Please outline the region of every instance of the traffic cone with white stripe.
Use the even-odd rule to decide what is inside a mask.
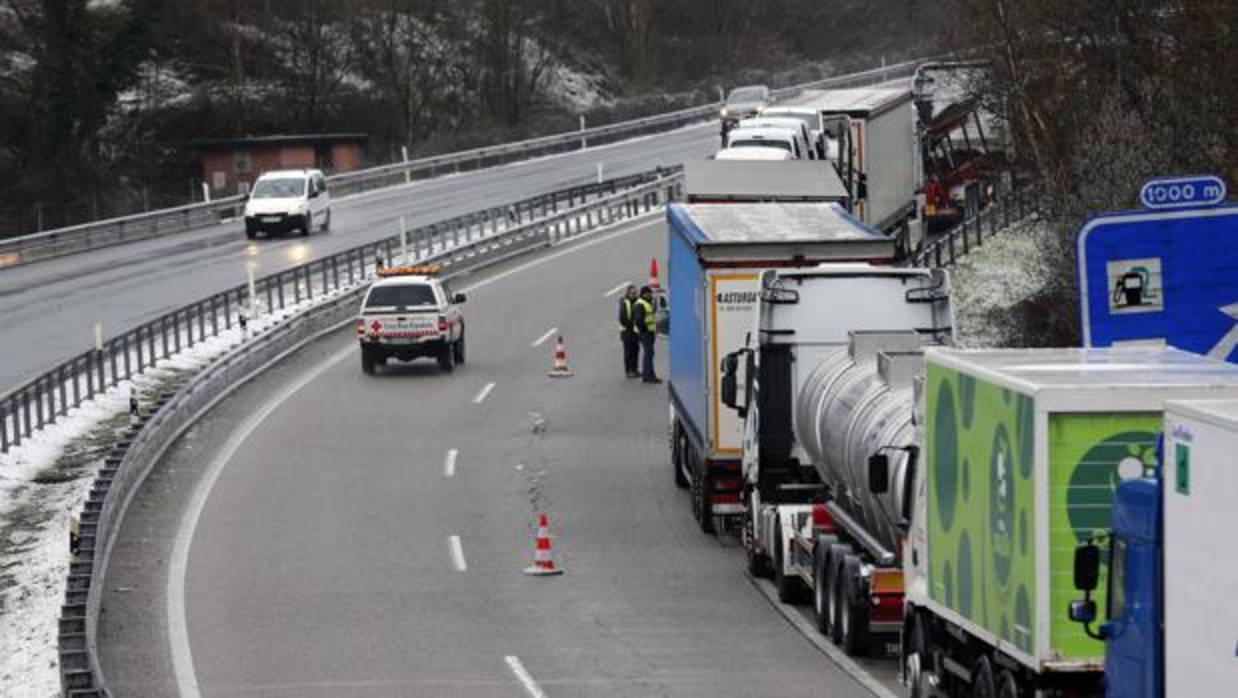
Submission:
[[[538,517],[538,529],[535,547],[534,564],[524,570],[525,575],[536,576],[551,576],[563,574],[564,570],[555,566],[551,552],[548,517],[541,513]]]
[[[567,357],[563,336],[559,335],[556,342],[553,357],[553,365],[552,370],[548,372],[548,376],[554,378],[560,378],[571,377],[573,374],[568,366]]]
[[[650,274],[648,285],[655,294],[661,293],[661,289],[658,277],[658,266],[656,257],[651,259]]]

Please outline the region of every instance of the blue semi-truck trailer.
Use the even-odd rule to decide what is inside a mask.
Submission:
[[[1105,641],[1104,693],[1111,698],[1148,698],[1238,695],[1238,552],[1233,541],[1238,527],[1238,401],[1232,400],[1167,401],[1160,461],[1155,477],[1141,477],[1136,473],[1116,486],[1112,512],[1112,527],[1106,547],[1090,541],[1076,549],[1075,584],[1086,596],[1070,605],[1070,618],[1083,623],[1091,636]],[[1100,615],[1092,598],[1103,564],[1108,567],[1104,620],[1095,630],[1091,625]]]
[[[743,513],[740,471],[743,421],[720,401],[721,363],[726,356],[756,341],[759,278],[766,269],[845,263],[891,264],[894,256],[894,239],[854,219],[838,203],[731,203],[717,201],[678,203],[668,206],[668,290],[670,315],[669,384],[671,455],[676,485],[691,490],[693,514],[703,531],[709,532]]]

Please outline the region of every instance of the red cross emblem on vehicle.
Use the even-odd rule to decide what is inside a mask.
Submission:
[[[377,319],[372,322],[370,326],[372,334],[376,335],[380,333],[382,328],[382,323]]]

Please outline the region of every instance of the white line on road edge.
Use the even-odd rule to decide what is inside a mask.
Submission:
[[[453,563],[457,571],[467,571],[467,565],[465,560],[460,537],[456,535],[449,536],[449,547]]]
[[[627,288],[630,282],[626,281],[605,292],[604,297],[608,298],[614,295]]]
[[[517,656],[510,655],[505,657],[506,662],[513,673],[523,686],[525,690],[531,698],[546,698],[546,694],[541,689],[523,665]]]
[[[558,327],[552,327],[543,335],[535,341],[531,343],[530,347],[538,347],[558,332]]]
[[[858,663],[820,635],[816,630],[799,612],[795,607],[787,606],[778,600],[776,591],[771,583],[756,579],[750,575],[746,575],[750,582],[782,616],[814,646],[837,664],[841,670],[878,698],[898,698],[897,694],[881,683],[861,667]]]
[[[167,579],[167,608],[170,646],[174,673],[181,698],[197,698],[201,695],[195,672],[188,634],[185,598],[185,584],[190,546],[197,525],[210,493],[225,467],[248,438],[269,416],[294,394],[313,381],[332,366],[354,354],[356,349],[350,346],[323,360],[300,378],[267,401],[240,426],[217,453],[197,486],[178,526]]]
[[[486,385],[475,397],[473,400],[474,403],[479,404],[483,402],[494,388],[496,384],[492,382]]]
[[[444,476],[448,478],[454,477],[456,464],[458,453],[458,449],[450,449],[446,455],[444,465]]]

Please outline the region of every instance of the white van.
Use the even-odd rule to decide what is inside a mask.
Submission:
[[[817,159],[817,152],[813,145],[813,137],[805,123],[794,117],[762,116],[758,116],[742,120],[737,124],[737,128],[777,128],[789,130],[796,133],[803,159]]]
[[[744,146],[746,147],[727,148],[720,150],[713,156],[713,160],[767,161],[787,161],[792,159],[791,153],[781,147],[770,147]]]
[[[817,153],[817,159],[826,159],[826,149],[827,145],[826,132],[826,126],[824,116],[820,111],[810,106],[795,106],[779,105],[765,107],[758,118],[765,118],[769,117],[782,119],[791,118],[801,121],[808,130],[808,139],[810,144]]]
[[[806,147],[801,145],[799,137],[796,132],[785,128],[761,127],[753,128],[736,128],[727,133],[726,148],[761,147],[781,148],[791,153],[791,159],[807,159]]]
[[[280,233],[297,230],[303,235],[308,235],[316,226],[323,231],[329,230],[331,217],[330,198],[323,172],[315,169],[270,171],[260,176],[249,193],[244,212],[246,234],[249,239],[255,239],[259,232]]]

